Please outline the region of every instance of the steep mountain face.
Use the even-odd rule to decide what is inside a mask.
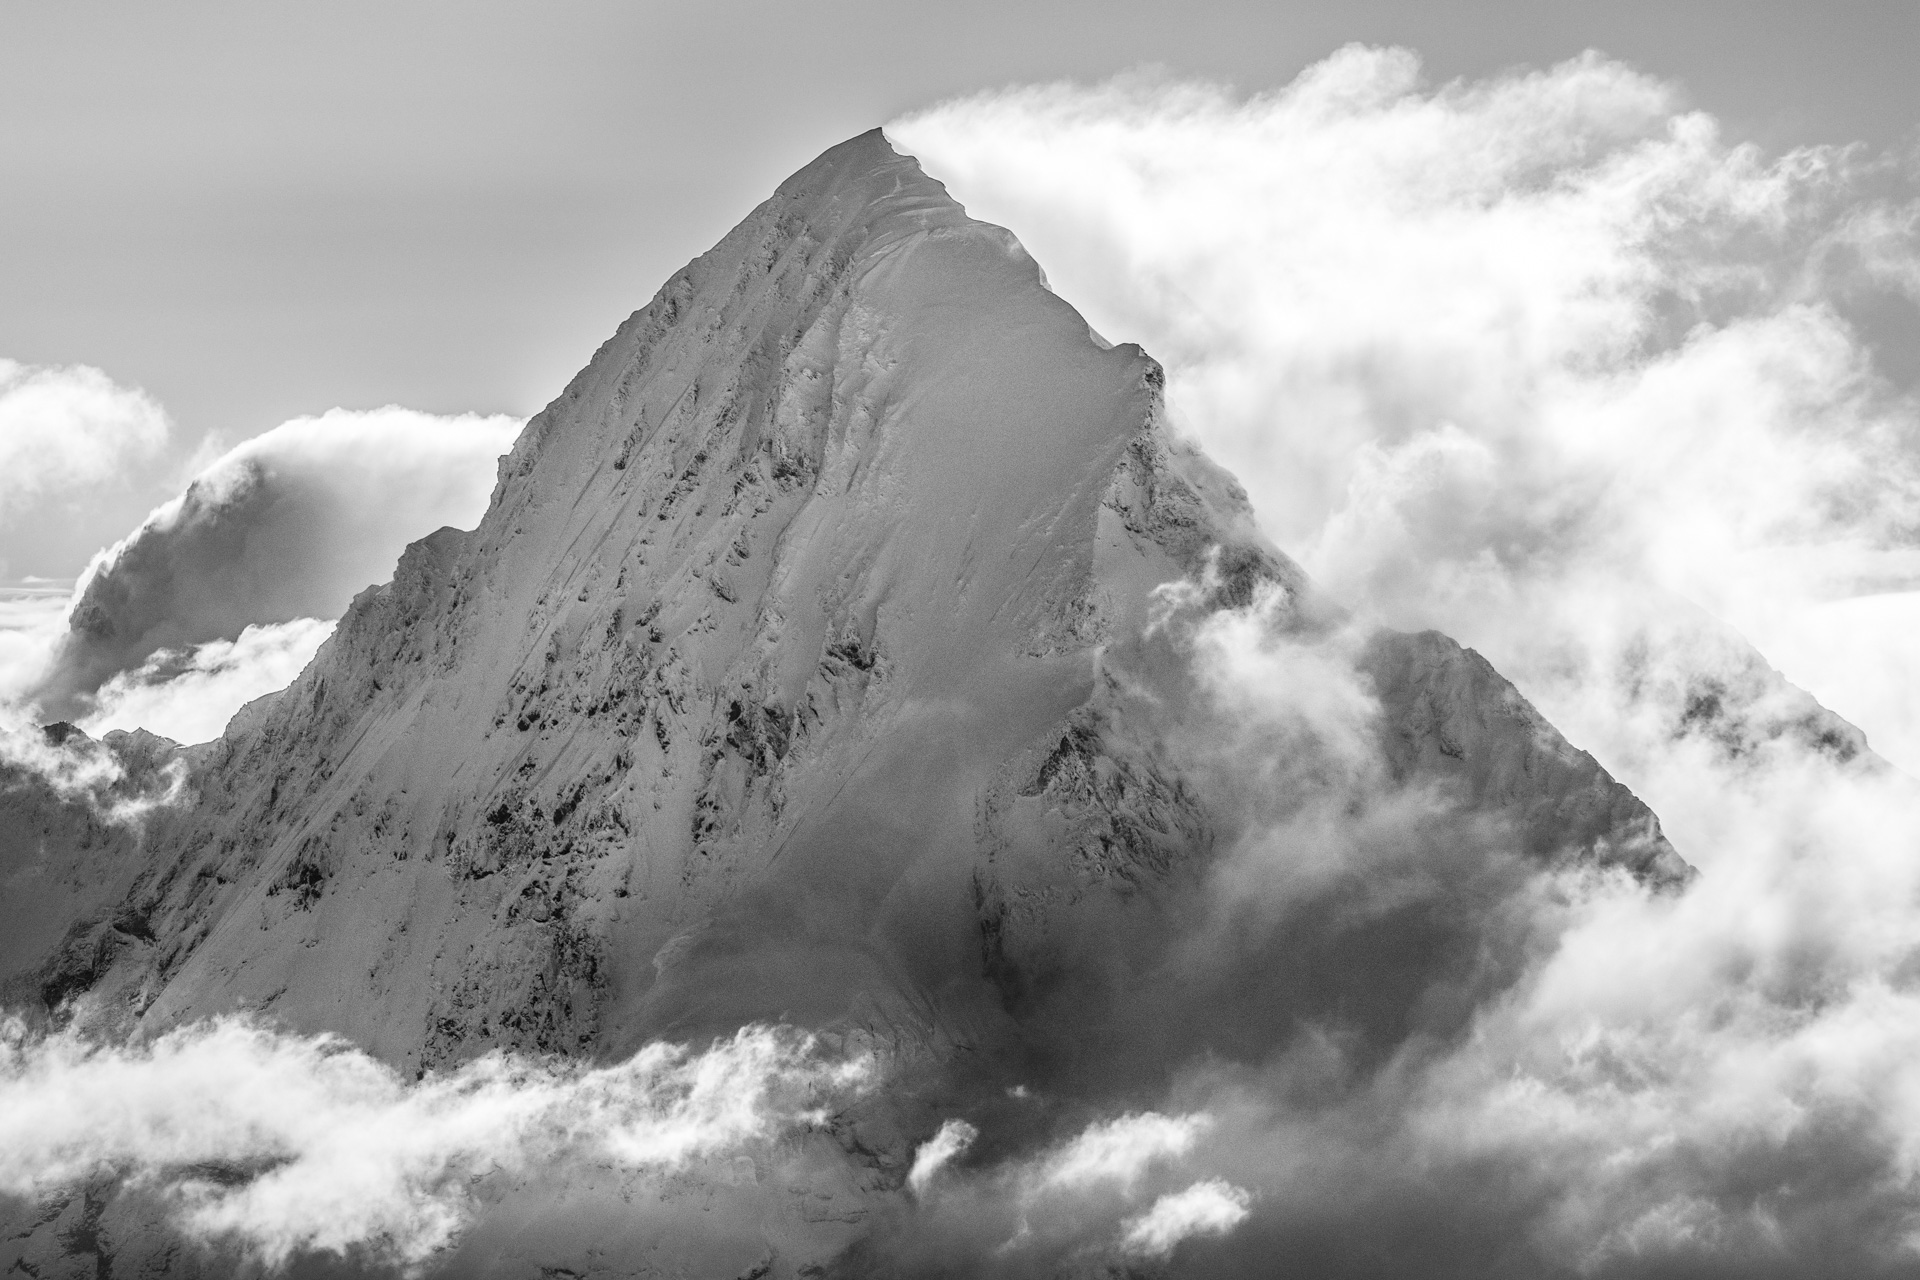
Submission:
[[[71,900],[36,954],[7,957],[50,1006],[89,993],[94,1014],[157,1028],[236,1008],[344,1035],[410,1072],[449,1066],[495,1046],[613,1059],[652,1039],[713,1037],[755,1020],[781,1020],[878,1045],[903,1086],[859,1138],[888,1186],[936,1107],[1033,1079],[1089,1099],[1131,1098],[1195,1051],[1257,1059],[1312,1022],[1342,1019],[1372,1061],[1415,1034],[1456,1034],[1472,1001],[1511,972],[1469,910],[1546,865],[1614,864],[1661,886],[1688,874],[1644,806],[1545,723],[1487,663],[1438,634],[1361,633],[1257,533],[1239,487],[1161,424],[1161,370],[1140,349],[1100,341],[1007,232],[975,221],[875,130],[823,154],[629,319],[505,457],[490,508],[476,531],[442,530],[408,548],[390,584],[362,593],[309,670],[195,754],[185,801],[152,813],[120,848],[138,874]],[[1461,872],[1449,898],[1342,913],[1370,885],[1351,877],[1311,882],[1251,944],[1195,959],[1188,941],[1223,911],[1214,872],[1232,859],[1307,857],[1315,812],[1379,807],[1380,874]],[[1342,763],[1324,725],[1288,693],[1314,670],[1287,656],[1336,657],[1357,691],[1346,724],[1370,746],[1367,761]],[[1214,655],[1237,619],[1281,692],[1240,684]],[[75,955],[106,929],[112,944],[85,965]]]

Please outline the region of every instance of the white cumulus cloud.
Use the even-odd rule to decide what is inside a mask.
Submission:
[[[30,366],[0,357],[0,526],[10,521],[26,504],[45,496],[70,496],[156,456],[167,442],[171,424],[161,406],[141,390],[119,386],[100,370],[86,366]]]

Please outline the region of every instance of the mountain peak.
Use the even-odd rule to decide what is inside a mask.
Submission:
[[[408,1066],[462,1058],[491,1045],[609,1053],[656,1034],[719,1030],[778,1013],[821,1024],[914,1006],[921,1040],[964,1039],[1001,1016],[980,973],[981,798],[1065,740],[1098,742],[1087,718],[1130,661],[1127,683],[1165,715],[1199,714],[1191,678],[1152,627],[1161,587],[1210,575],[1213,609],[1274,595],[1297,620],[1324,617],[1299,570],[1260,538],[1238,486],[1162,426],[1160,367],[1135,346],[1101,344],[1006,230],[973,220],[876,130],[829,150],[659,291],[520,435],[476,531],[441,530],[407,549],[390,584],[363,592],[307,672],[203,754],[195,805],[157,820],[154,859],[127,896],[156,932],[144,1016],[162,1023],[236,1007],[266,1007],[297,1026],[340,1030]],[[1512,692],[1458,649],[1404,638],[1371,660],[1417,739]],[[1643,810],[1583,756],[1575,778],[1632,829]],[[1542,723],[1476,729],[1537,755]],[[1199,811],[1154,818],[1167,831],[1208,829]],[[349,974],[372,993],[347,1007],[336,994]],[[1191,863],[1194,847],[1152,854]]]
[[[361,594],[309,671],[210,750],[196,806],[159,843],[178,862],[144,876],[131,895],[191,941],[157,954],[149,1017],[168,1022],[244,1003],[306,1026],[335,1026],[407,1064],[462,1058],[492,1043],[575,1052],[785,1011],[827,1020],[945,978],[911,976],[916,952],[938,971],[974,965],[978,931],[969,907],[942,923],[944,953],[928,958],[918,907],[891,921],[884,907],[918,876],[946,880],[965,906],[976,791],[1093,693],[1103,645],[1146,628],[1153,588],[1223,562],[1242,597],[1258,579],[1302,591],[1299,571],[1260,540],[1236,485],[1160,425],[1161,370],[1136,347],[1100,344],[1008,232],[974,220],[876,131],[832,148],[631,316],[503,459],[490,510],[473,533],[444,529],[407,550],[391,583]],[[748,983],[708,982],[707,961],[743,928],[767,936],[767,901],[822,969],[796,970],[768,949]],[[332,993],[369,952],[381,956],[379,996],[345,1009]],[[211,860],[228,889],[207,900],[196,866]],[[257,908],[278,922],[264,931],[238,923]],[[412,890],[374,889],[397,873]]]

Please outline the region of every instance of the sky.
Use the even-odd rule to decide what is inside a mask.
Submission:
[[[427,412],[529,415],[552,397],[616,323],[791,172],[831,143],[946,97],[1013,83],[1099,78],[1147,64],[1252,90],[1277,87],[1347,41],[1415,47],[1436,81],[1558,61],[1593,46],[1673,83],[1736,134],[1774,148],[1819,141],[1911,146],[1920,98],[1907,55],[1920,41],[1920,12],[1901,0],[1812,6],[1779,0],[1607,4],[1484,2],[980,4],[906,7],[890,4],[438,3],[43,5],[7,1],[0,72],[0,357],[31,366],[87,365],[151,398],[173,425],[133,479],[90,479],[86,501],[52,499],[0,527],[0,577],[69,577],[219,450],[299,416],[396,404]]]

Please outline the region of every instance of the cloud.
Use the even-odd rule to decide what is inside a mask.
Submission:
[[[497,461],[521,425],[514,419],[468,415],[447,418],[391,407],[367,412],[334,410],[315,418],[295,419],[232,449],[208,465],[181,495],[154,511],[139,529],[95,558],[76,588],[69,633],[33,694],[47,715],[75,717],[99,710],[92,698],[115,674],[135,672],[162,650],[188,650],[215,640],[235,641],[246,627],[339,617],[354,594],[389,577],[404,545],[444,525],[472,526],[486,510]]]
[[[0,588],[0,723],[10,724],[19,719],[16,704],[26,688],[43,674],[65,628],[66,615],[71,599],[71,584],[35,584]]]
[[[1896,591],[1821,602],[1775,621],[1770,619],[1751,626],[1752,639],[1787,678],[1806,689],[1827,706],[1844,708],[1848,719],[1865,731],[1875,750],[1911,773],[1920,776],[1920,725],[1899,693],[1920,687],[1920,653],[1910,641],[1920,630],[1920,592]]]
[[[933,1137],[918,1147],[907,1177],[907,1185],[917,1194],[923,1194],[939,1171],[965,1152],[978,1136],[978,1129],[962,1120],[950,1120],[943,1123]]]
[[[143,1046],[91,1043],[71,1033],[36,1038],[10,1022],[0,1041],[0,1190],[26,1198],[105,1174],[161,1197],[177,1227],[196,1239],[233,1244],[270,1269],[313,1251],[360,1256],[417,1269],[454,1241],[482,1212],[485,1181],[522,1172],[558,1179],[598,1162],[656,1174],[687,1173],[825,1121],[824,1106],[851,1097],[870,1083],[873,1067],[866,1059],[825,1057],[810,1038],[788,1030],[751,1026],[699,1053],[679,1044],[652,1043],[622,1062],[602,1067],[543,1063],[493,1053],[450,1073],[408,1083],[382,1063],[330,1036],[300,1037],[232,1017],[172,1031]]]
[[[999,1276],[1105,1274],[1104,1267],[1125,1257],[1163,1257],[1182,1240],[1199,1234],[1226,1235],[1246,1214],[1247,1193],[1216,1179],[1164,1192],[1170,1180],[1178,1183],[1215,1121],[1209,1114],[1133,1111],[1085,1124],[1080,1129],[970,1168],[933,1176],[980,1135],[969,1122],[949,1120],[919,1149],[907,1182],[916,1199],[905,1213],[881,1217],[872,1256],[877,1274],[989,1274]]]
[[[44,498],[71,496],[120,475],[131,466],[155,457],[167,442],[171,425],[161,406],[140,390],[118,386],[100,370],[86,366],[35,367],[0,358],[0,526],[17,521],[32,504]]]
[[[1079,1192],[1108,1183],[1125,1193],[1133,1190],[1151,1164],[1186,1154],[1211,1121],[1204,1115],[1165,1116],[1155,1113],[1131,1114],[1089,1127],[1042,1162],[1034,1177],[1035,1190]]]
[[[235,640],[213,640],[186,651],[162,650],[137,669],[116,674],[95,695],[95,710],[80,723],[83,729],[95,736],[114,730],[144,729],[182,743],[201,743],[219,737],[232,715],[248,702],[286,687],[305,667],[334,629],[334,622],[298,618],[285,624],[246,627]]]
[[[1726,141],[1711,118],[1678,110],[1674,89],[1594,54],[1548,70],[1428,88],[1410,52],[1349,47],[1275,91],[1243,98],[1217,86],[1134,78],[1091,87],[1043,86],[962,99],[892,123],[888,130],[978,214],[1013,226],[1062,290],[1111,338],[1138,340],[1168,365],[1171,415],[1248,484],[1265,528],[1333,592],[1401,626],[1436,626],[1479,648],[1581,742],[1590,734],[1567,690],[1616,658],[1604,645],[1687,605],[1784,650],[1831,599],[1913,583],[1920,568],[1920,414],[1902,336],[1920,316],[1920,209],[1911,168],[1836,146],[1773,156]],[[1876,682],[1830,683],[1844,711],[1899,705],[1900,741],[1920,727],[1920,695],[1889,666]],[[1569,646],[1588,669],[1568,674]]]
[[[1248,1216],[1249,1193],[1215,1178],[1160,1197],[1147,1212],[1125,1223],[1120,1243],[1125,1252],[1163,1258],[1185,1239],[1202,1235],[1225,1235]]]
[[[1328,776],[1370,772],[1379,759],[1373,730],[1381,709],[1375,692],[1355,669],[1368,628],[1362,626],[1300,628],[1292,624],[1293,599],[1282,586],[1259,584],[1247,608],[1214,609],[1221,583],[1216,555],[1198,581],[1182,579],[1155,588],[1148,634],[1165,633],[1181,646],[1213,702],[1225,712],[1224,727],[1243,739],[1214,763],[1257,762],[1268,768],[1294,768],[1310,760],[1314,769]]]
[[[1754,1275],[1897,1274],[1913,1267],[1920,1233],[1920,996],[1912,966],[1920,950],[1920,784],[1824,735],[1763,727],[1805,715],[1804,703],[1777,684],[1741,702],[1751,719],[1731,724],[1700,711],[1689,726],[1649,712],[1707,674],[1731,683],[1748,673],[1738,646],[1703,649],[1656,643],[1637,678],[1660,689],[1627,709],[1598,687],[1595,713],[1650,720],[1615,735],[1635,748],[1655,806],[1701,872],[1681,893],[1656,893],[1619,871],[1514,861],[1510,834],[1448,830],[1446,797],[1416,794],[1397,804],[1381,760],[1231,784],[1252,795],[1288,797],[1261,808],[1208,873],[1215,914],[1200,920],[1188,952],[1207,960],[1133,978],[1136,989],[1167,981],[1188,1001],[1210,1000],[1209,974],[1265,973],[1258,1008],[1274,1025],[1299,1020],[1263,1053],[1189,1055],[1168,1101],[1215,1119],[1183,1155],[1182,1170],[1251,1190],[1219,1273],[1233,1274],[1254,1256],[1310,1250],[1331,1274],[1461,1274],[1562,1269],[1628,1276],[1729,1268]],[[1344,735],[1346,697],[1293,697],[1290,686],[1339,654],[1336,647],[1300,663],[1296,639],[1250,629],[1264,609],[1256,602],[1236,618],[1207,619],[1192,635],[1201,681],[1231,722],[1220,738],[1225,759],[1286,759],[1254,743],[1276,717],[1325,742]],[[1368,999],[1405,1011],[1382,1054],[1369,1026]],[[1448,945],[1423,919],[1439,919],[1469,943],[1464,981]],[[1288,971],[1304,969],[1321,1001],[1303,1000]],[[1286,939],[1288,964],[1261,950],[1264,936]],[[1370,932],[1370,922],[1398,911],[1394,929]]]
[[[1920,997],[1908,973],[1920,945],[1920,882],[1909,854],[1919,830],[1920,788],[1897,773],[1859,771],[1790,752],[1738,775],[1702,743],[1682,743],[1666,761],[1678,784],[1744,800],[1739,814],[1714,804],[1710,820],[1737,824],[1702,852],[1703,877],[1683,896],[1667,903],[1609,886],[1569,891],[1557,911],[1557,946],[1513,993],[1482,1012],[1473,1042],[1435,1066],[1408,1105],[1422,1147],[1460,1161],[1488,1154],[1543,1174],[1550,1204],[1537,1227],[1545,1244],[1570,1261],[1697,1253],[1785,1257],[1818,1271],[1822,1236],[1837,1221],[1852,1222],[1850,1250],[1859,1266],[1910,1265],[1920,1206],[1912,1191],[1920,1163]],[[1699,817],[1682,809],[1676,796],[1671,808],[1681,823]]]
[[[1216,1119],[1177,1163],[1183,1184],[1246,1188],[1245,1221],[1181,1265],[1195,1274],[1243,1274],[1285,1256],[1314,1274],[1903,1274],[1920,1242],[1920,985],[1920,786],[1862,751],[1858,733],[1784,682],[1768,660],[1873,727],[1875,744],[1920,771],[1920,686],[1911,681],[1911,601],[1920,577],[1920,368],[1900,339],[1920,317],[1920,207],[1912,165],[1838,146],[1767,155],[1680,106],[1676,89],[1596,54],[1537,72],[1427,86],[1412,53],[1354,47],[1266,94],[1147,77],[980,94],[893,123],[888,131],[978,215],[1010,226],[1107,337],[1138,341],[1167,364],[1170,416],[1246,482],[1264,528],[1364,619],[1449,632],[1483,652],[1563,731],[1647,799],[1699,876],[1680,893],[1654,893],[1621,874],[1515,865],[1503,832],[1444,825],[1445,796],[1395,795],[1365,729],[1367,692],[1336,637],[1303,644],[1246,610],[1186,636],[1225,727],[1220,750],[1243,822],[1209,882],[1198,942],[1160,971],[1133,972],[1144,1039],[1180,1007],[1150,999],[1156,978],[1197,1000],[1196,974],[1260,971],[1273,989],[1246,1008],[1277,1034],[1269,1050],[1189,1056],[1159,1108]],[[1285,786],[1247,783],[1264,758]],[[1355,1034],[1388,1013],[1389,1036]]]

